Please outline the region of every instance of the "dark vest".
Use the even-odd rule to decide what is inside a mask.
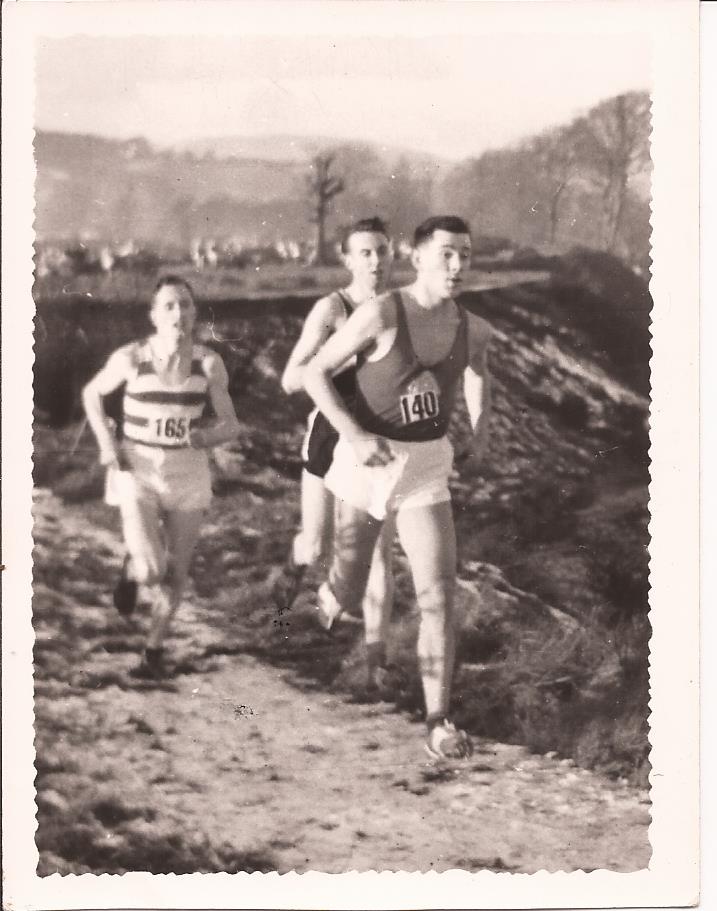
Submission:
[[[423,441],[441,438],[446,434],[454,406],[458,384],[468,363],[468,341],[467,318],[465,311],[457,305],[459,321],[453,346],[445,359],[429,367],[420,362],[412,345],[401,291],[394,292],[397,322],[395,339],[391,348],[379,361],[368,361],[365,354],[359,354],[356,375],[356,398],[354,415],[360,426],[369,432],[399,441]]]
[[[354,400],[356,385],[356,367],[352,364],[333,377],[333,383],[338,393],[344,402],[350,406]],[[346,314],[347,320],[351,316],[355,309],[351,300],[348,295],[341,291],[334,292],[342,305]]]

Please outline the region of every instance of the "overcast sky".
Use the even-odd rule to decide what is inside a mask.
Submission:
[[[583,34],[498,34],[428,37],[283,36],[209,37],[158,36],[40,38],[36,45],[36,125],[40,128],[125,137],[140,135],[161,146],[209,136],[288,134],[356,139],[411,148],[455,159],[502,146],[569,119],[604,98],[626,90],[650,88],[650,62],[647,42],[624,36]]]

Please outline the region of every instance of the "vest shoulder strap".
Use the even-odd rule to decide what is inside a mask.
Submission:
[[[346,292],[340,289],[335,292],[336,296],[344,308],[347,319],[353,313],[355,308],[353,303]]]
[[[403,297],[400,289],[396,289],[392,294],[396,308],[396,334],[395,345],[403,345],[415,358],[415,354],[411,340],[410,335]]]

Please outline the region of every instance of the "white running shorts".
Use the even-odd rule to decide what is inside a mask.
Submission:
[[[446,436],[437,440],[414,442],[387,441],[394,455],[394,460],[385,466],[369,467],[357,461],[353,448],[341,437],[335,449],[332,464],[325,477],[325,485],[337,498],[382,520],[391,512],[450,501],[448,482],[453,467],[453,448]]]
[[[209,462],[207,452],[190,448],[170,449],[151,447],[124,441],[122,448],[122,453],[131,470],[108,469],[104,499],[107,504],[120,507],[132,499],[139,501],[153,500],[159,508],[165,511],[190,511],[206,509],[210,505],[212,495]]]

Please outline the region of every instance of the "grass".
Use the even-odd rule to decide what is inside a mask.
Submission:
[[[71,824],[64,819],[40,812],[37,845],[41,858],[37,873],[42,877],[56,873],[105,873],[116,874],[145,871],[155,874],[211,873],[216,872],[272,872],[278,868],[269,851],[238,852],[228,843],[214,846],[198,832],[185,833],[173,822],[170,829],[162,819],[155,822],[149,831],[132,824],[131,818],[123,825],[113,826],[113,836],[110,840],[104,825],[95,818],[91,808],[75,807]]]
[[[471,603],[460,639],[453,711],[456,720],[478,736],[523,744],[538,752],[555,751],[580,763],[644,785],[649,770],[646,731],[648,688],[646,655],[648,636],[644,564],[645,502],[625,489],[611,500],[603,494],[590,503],[568,502],[561,532],[546,536],[517,537],[505,545],[487,542],[483,527],[463,519],[462,550],[502,569],[507,586],[493,585],[509,595],[516,586],[543,602],[578,614],[579,623],[553,616],[526,599]],[[228,624],[227,650],[240,647],[277,666],[293,668],[307,686],[333,689],[353,699],[365,700],[365,662],[359,627],[343,624],[331,640],[321,635],[314,623],[311,594],[288,615],[290,638],[273,628],[263,600],[255,595],[269,567],[282,562],[297,518],[295,479],[279,483],[253,438],[251,456],[244,462],[244,481],[221,489],[212,512],[213,531],[202,538],[193,575],[198,593],[218,608],[207,623]],[[423,697],[416,662],[417,618],[411,581],[403,557],[398,561],[395,608],[389,643],[392,698],[399,709],[420,718]],[[87,647],[100,635],[105,650],[119,655],[137,650],[130,634],[115,641],[105,635],[92,614],[82,618],[82,583],[103,577],[102,562],[83,560],[66,567],[60,579],[48,566],[36,563],[36,579],[70,596],[53,604],[48,619]],[[87,447],[66,460],[50,486],[73,508],[94,511],[98,492],[90,481],[82,489],[72,479],[86,477],[94,453]],[[72,656],[59,660],[57,639],[47,648],[37,645],[36,671],[42,678],[71,679]],[[232,597],[239,603],[257,603],[256,614],[238,628],[222,606],[227,581],[216,573],[219,562],[232,577]],[[521,500],[522,523],[530,523],[529,511],[543,512],[542,498]],[[315,573],[309,579],[309,593],[319,582]],[[461,575],[471,581],[471,572],[464,565]],[[261,527],[261,537],[243,533]],[[38,438],[56,432],[39,428]]]
[[[538,751],[551,750],[644,784],[648,767],[647,715],[648,681],[646,442],[642,407],[598,401],[593,387],[567,390],[557,366],[545,356],[538,364],[544,397],[535,397],[528,346],[561,328],[547,293],[534,287],[486,294],[479,299],[488,316],[514,343],[496,342],[493,354],[496,408],[492,448],[479,478],[461,478],[454,491],[463,578],[473,579],[469,565],[481,562],[500,568],[508,593],[512,586],[527,593],[514,602],[477,603],[461,638],[454,710],[457,718],[479,735],[523,743]],[[314,283],[312,295],[340,280],[338,271],[283,272],[289,267],[268,267],[256,276],[246,272],[201,274],[199,294],[225,301],[237,292],[250,304],[253,292],[264,297],[245,311],[235,305],[218,315],[213,328],[219,337],[242,427],[233,454],[234,473],[220,478],[212,518],[219,530],[203,538],[194,573],[198,593],[209,599],[220,598],[226,583],[215,568],[229,551],[237,555],[222,568],[237,583],[236,597],[254,598],[258,581],[283,558],[298,517],[299,448],[307,402],[277,395],[276,375],[298,333],[302,313],[282,313],[283,297],[264,307],[268,286],[277,291],[281,279],[295,284],[301,276]],[[355,627],[344,629],[331,644],[317,638],[310,612],[299,609],[291,617],[291,641],[266,634],[265,616],[242,628],[243,644],[265,660],[296,669],[301,678],[361,699],[364,669],[362,649]],[[36,422],[34,473],[35,485],[49,487],[68,505],[83,508],[89,521],[105,521],[97,504],[103,488],[89,432],[70,456],[78,425],[61,420],[58,427]],[[415,655],[417,628],[412,584],[403,563],[399,563],[395,617],[390,642],[395,703],[403,710],[420,715],[422,700]],[[83,320],[84,341],[69,332],[66,345],[38,350],[38,358],[58,354],[57,375],[62,381],[66,358],[76,361],[90,348],[97,356],[136,332],[134,312],[108,323],[106,310]],[[36,562],[36,579],[51,587],[63,582]],[[79,565],[65,572],[66,582],[79,585],[84,572],[98,569]],[[45,674],[56,674],[56,656],[44,651],[40,663]],[[592,410],[604,406],[606,430],[593,430]],[[563,624],[545,609],[547,604],[580,623]],[[67,629],[78,631],[81,619],[66,616]],[[580,336],[580,357],[591,357],[587,341]],[[56,302],[46,298],[41,308],[48,314]],[[38,373],[36,398],[46,380]],[[87,619],[86,635],[92,637],[92,618]],[[228,622],[218,611],[212,622]],[[596,460],[596,449],[609,454]]]
[[[242,269],[228,265],[200,271],[188,264],[170,265],[145,273],[122,270],[107,274],[97,273],[62,276],[52,274],[36,280],[32,294],[38,303],[53,302],[71,297],[88,298],[109,303],[129,303],[147,300],[157,277],[171,272],[187,279],[194,289],[197,299],[206,302],[239,298],[247,300],[281,297],[288,295],[325,293],[347,284],[350,278],[349,273],[341,266],[304,266],[288,264],[270,264]],[[413,272],[407,263],[395,264],[393,275],[394,284],[403,284],[411,279]]]
[[[36,279],[32,295],[39,305],[74,299],[92,300],[112,304],[137,303],[147,301],[158,276],[170,273],[179,275],[188,280],[194,289],[197,300],[208,303],[233,299],[247,301],[280,299],[287,296],[318,297],[348,284],[351,275],[341,266],[306,266],[287,263],[244,268],[225,266],[199,271],[189,264],[169,265],[144,273],[121,270],[107,274],[97,273],[62,276],[52,274]],[[478,286],[514,284],[547,277],[548,273],[519,269],[496,271],[471,270],[465,278],[466,286]],[[389,287],[399,287],[410,283],[416,275],[407,260],[394,263]]]

